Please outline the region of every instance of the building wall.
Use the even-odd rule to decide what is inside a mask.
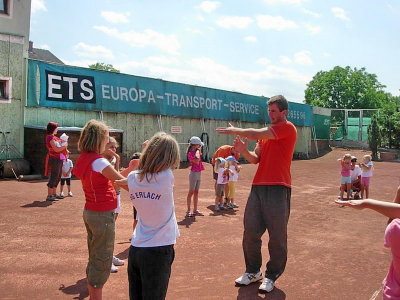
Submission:
[[[11,7],[10,14],[9,16],[1,15],[0,13],[0,29],[1,33],[13,35],[18,36],[26,37],[26,45],[28,45],[29,39],[30,24],[31,4],[31,0],[9,0]]]
[[[26,64],[23,55],[24,53],[23,38],[4,34],[0,34],[0,77],[11,77],[12,83],[12,97],[10,103],[4,103],[0,102],[0,131],[5,132],[10,132],[7,136],[7,143],[15,146],[22,155],[23,149],[23,109],[25,104],[26,78]],[[5,143],[4,136],[0,134],[0,145]],[[0,159],[10,158],[0,155]],[[13,154],[11,158],[15,158],[17,155]]]
[[[26,85],[28,48],[29,40],[31,0],[12,0],[10,3],[11,7],[9,16],[0,14],[0,77],[11,77],[12,81],[12,94],[11,103],[4,103],[0,102],[0,131],[5,132],[11,132],[7,136],[7,142],[15,146],[20,153],[23,154],[23,123],[23,114],[26,98]],[[0,145],[5,143],[4,137],[0,134]],[[4,158],[0,155],[0,159]]]
[[[101,119],[101,114],[104,120],[111,128],[123,130],[122,141],[122,150],[125,160],[135,152],[141,151],[141,146],[142,142],[150,138],[158,131],[164,131],[171,134],[171,126],[182,126],[182,133],[173,134],[179,143],[182,156],[182,160],[185,160],[185,152],[187,147],[187,143],[191,136],[200,136],[205,131],[209,137],[209,155],[211,156],[219,146],[226,144],[232,144],[234,137],[230,136],[217,134],[214,130],[218,127],[224,127],[228,125],[227,121],[208,119],[204,120],[204,127],[201,119],[190,119],[167,116],[147,115],[124,113],[105,113],[82,111],[65,110],[53,108],[37,108],[25,107],[25,125],[30,126],[34,125],[41,126],[46,126],[48,122],[53,121],[64,127],[83,127],[88,120],[93,119]],[[295,151],[300,153],[299,157],[307,157],[311,144],[311,131],[309,127],[297,127],[298,131],[298,139],[296,145]],[[231,121],[232,125],[247,128],[261,128],[266,124]],[[255,148],[255,141],[249,141],[249,149]]]

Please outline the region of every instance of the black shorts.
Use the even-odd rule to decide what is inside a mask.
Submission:
[[[67,183],[65,184],[70,185],[71,178],[61,178],[61,185],[65,185],[63,184]]]

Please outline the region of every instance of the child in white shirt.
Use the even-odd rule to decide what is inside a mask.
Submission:
[[[235,184],[238,180],[238,174],[240,171],[241,166],[238,166],[238,162],[233,155],[226,158],[226,160],[228,165],[229,173],[229,183],[228,181],[229,189],[229,193],[227,196],[228,200],[227,207],[231,209],[239,207],[234,203],[235,186]]]
[[[228,177],[229,171],[226,167],[225,169],[226,161],[224,158],[219,157],[215,159],[215,163],[214,172],[218,174],[217,181],[215,187],[215,196],[216,194],[215,202],[215,206],[214,210],[216,211],[220,211],[221,209],[225,209],[224,205],[223,204],[223,198],[225,187],[225,186],[228,182]]]
[[[67,156],[63,163],[61,175],[60,190],[60,196],[63,197],[64,197],[64,195],[63,191],[65,183],[66,183],[68,192],[67,196],[72,197],[73,195],[71,189],[71,175],[73,167],[73,163]]]
[[[175,255],[174,248],[179,232],[175,214],[173,190],[174,180],[173,169],[179,167],[180,162],[179,147],[174,137],[161,131],[151,138],[141,156],[138,169],[130,173],[127,180],[117,181],[123,185],[127,183],[129,191],[129,195],[133,205],[137,211],[138,222],[131,243],[128,260],[128,274],[130,299],[165,299],[171,272],[171,268]]]
[[[372,159],[370,155],[365,155],[363,158],[363,162],[359,164],[362,170],[361,175],[361,198],[364,198],[364,190],[366,198],[369,198],[369,191],[370,179],[373,175],[373,166]]]

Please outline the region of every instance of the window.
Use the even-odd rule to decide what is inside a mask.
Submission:
[[[11,95],[12,87],[12,81],[11,77],[0,77],[0,103],[11,103],[12,93]]]
[[[8,10],[8,0],[0,0],[0,13],[4,14],[8,14],[9,13]]]

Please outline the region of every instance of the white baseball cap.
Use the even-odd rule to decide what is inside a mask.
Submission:
[[[190,139],[189,143],[192,144],[204,146],[204,144],[199,137],[195,136],[192,136]]]

